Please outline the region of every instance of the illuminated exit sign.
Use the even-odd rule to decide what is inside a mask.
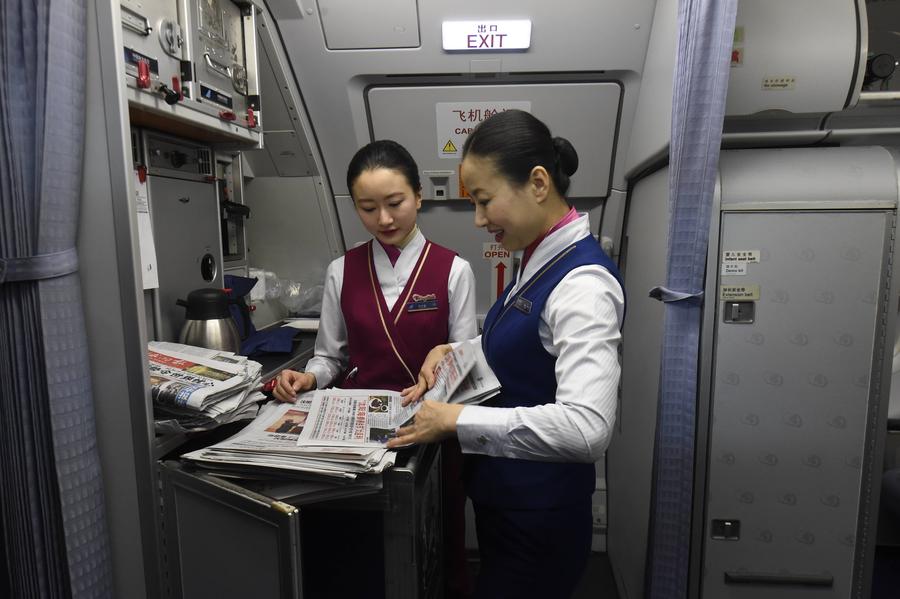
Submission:
[[[530,45],[531,31],[531,20],[481,20],[479,21],[447,21],[442,23],[442,41],[444,50],[463,51],[487,51],[528,49]]]

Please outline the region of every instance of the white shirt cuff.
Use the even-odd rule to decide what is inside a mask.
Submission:
[[[513,413],[513,409],[469,405],[462,410],[457,419],[457,436],[463,453],[470,453],[500,455],[499,449],[506,441],[509,419]]]
[[[332,383],[330,373],[326,368],[315,365],[307,365],[304,371],[315,376],[316,378],[316,385],[318,389],[325,388]]]

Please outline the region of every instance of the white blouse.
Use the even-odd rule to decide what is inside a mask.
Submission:
[[[500,408],[481,406],[466,406],[457,419],[457,433],[463,452],[505,457],[549,461],[593,462],[601,457],[610,440],[615,419],[620,369],[618,352],[621,325],[624,314],[624,292],[613,276],[600,265],[587,265],[572,269],[550,294],[540,316],[539,336],[544,349],[556,358],[555,375],[557,386],[555,402],[531,407]],[[506,301],[542,267],[566,247],[590,234],[588,216],[584,215],[549,235],[538,245],[523,271],[519,270],[514,286]]]
[[[346,369],[349,361],[347,329],[340,303],[344,271],[344,256],[329,263],[326,273],[320,322],[315,345],[315,354],[306,365],[305,372],[315,374],[318,388],[329,387]],[[477,336],[477,327],[475,311],[475,283],[473,271],[467,261],[456,255],[451,265],[448,284],[449,304],[449,341],[460,341]],[[373,258],[377,277],[388,309],[392,309],[405,287],[424,247],[426,240],[420,230],[402,250],[394,266],[379,242],[373,242]],[[417,372],[419,365],[409,365]]]

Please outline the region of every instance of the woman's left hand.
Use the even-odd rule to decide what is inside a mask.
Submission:
[[[401,391],[403,407],[418,400],[424,395],[426,391],[434,386],[435,382],[435,376],[434,372],[437,366],[446,354],[452,351],[452,346],[449,344],[443,344],[435,347],[428,353],[419,372],[417,384],[410,387],[406,388]]]
[[[387,442],[387,448],[394,448],[414,444],[432,443],[455,436],[458,416],[465,406],[460,404],[450,404],[428,400],[424,400],[421,407],[417,411],[411,424],[399,428],[395,437]]]

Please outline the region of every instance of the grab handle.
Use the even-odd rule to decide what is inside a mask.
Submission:
[[[216,61],[211,58],[209,53],[204,53],[204,57],[207,64],[213,70],[230,78],[232,78],[231,68]]]
[[[827,587],[833,587],[833,576],[829,575],[796,574],[784,573],[747,572],[741,571],[726,571],[724,574],[724,581],[729,584],[755,584],[778,585]]]

